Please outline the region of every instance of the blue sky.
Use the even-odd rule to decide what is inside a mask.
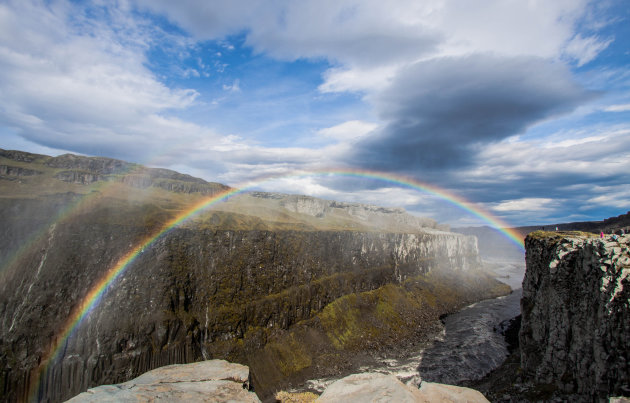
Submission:
[[[173,169],[234,187],[262,177],[344,168],[372,170],[428,183],[454,193],[513,225],[522,225],[603,219],[630,211],[630,4],[626,1],[559,0],[550,2],[490,0],[470,2],[397,0],[393,1],[237,0],[231,2],[147,0],[109,1],[0,1],[0,147],[56,155],[67,152],[110,157]],[[402,207],[455,226],[484,224],[442,200],[386,183],[311,177],[291,177],[264,183],[263,190],[305,194],[339,200]]]

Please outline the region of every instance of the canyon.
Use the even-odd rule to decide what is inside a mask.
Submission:
[[[450,232],[433,220],[411,216],[403,210],[274,193],[252,192],[221,198],[231,188],[167,170],[149,168],[116,160],[68,155],[53,157],[0,149],[1,280],[0,287],[0,391],[4,400],[61,401],[97,385],[124,382],[157,367],[220,358],[250,366],[253,389],[262,400],[280,390],[316,377],[351,374],[363,357],[382,351],[404,351],[407,345],[428,342],[442,329],[439,318],[476,301],[507,294],[511,290],[482,269],[475,237]],[[173,220],[213,197],[221,200],[173,226]],[[99,283],[102,291],[76,323],[70,323]],[[137,250],[118,278],[102,280],[133,250]]]
[[[4,401],[62,401],[101,384],[136,385],[134,378],[157,380],[174,364],[218,365],[250,371],[230,385],[230,376],[217,372],[206,386],[241,394],[243,381],[254,391],[244,392],[248,399],[271,400],[277,391],[303,388],[307,379],[343,379],[377,357],[400,356],[429,347],[444,330],[444,318],[473,303],[510,294],[511,289],[483,267],[477,237],[454,232],[430,219],[413,216],[399,208],[389,208],[285,194],[254,191],[239,193],[226,186],[164,169],[149,168],[113,159],[64,155],[56,157],[0,149],[0,398]],[[533,231],[526,238],[526,268],[521,301],[522,317],[509,332],[518,333],[516,350],[499,369],[478,382],[455,382],[481,390],[492,402],[561,399],[589,402],[630,395],[629,318],[630,236],[598,235],[575,231]],[[626,215],[595,223],[575,225],[612,230],[625,229]],[[406,394],[415,392],[391,379],[380,380]],[[502,246],[488,240],[482,249],[487,256]],[[126,386],[100,386],[102,391],[125,390]],[[501,258],[513,258],[518,253],[504,248]],[[483,302],[466,311],[483,310]],[[175,393],[189,393],[175,385]]]

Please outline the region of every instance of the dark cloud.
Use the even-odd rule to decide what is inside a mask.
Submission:
[[[379,131],[359,143],[350,157],[353,163],[373,169],[412,172],[419,170],[438,170],[465,166],[473,162],[476,147],[523,132],[527,127],[546,118],[570,111],[594,95],[572,81],[571,75],[565,67],[537,58],[505,58],[488,55],[474,55],[465,57],[451,57],[416,63],[399,73],[389,87],[372,99],[386,125]]]

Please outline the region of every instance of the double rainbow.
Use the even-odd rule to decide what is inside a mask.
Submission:
[[[160,229],[140,242],[114,265],[107,272],[89,291],[71,314],[69,318],[55,338],[49,349],[49,353],[42,358],[41,364],[31,383],[32,388],[29,394],[32,401],[40,385],[41,377],[48,369],[49,365],[57,359],[68,339],[83,320],[98,304],[112,283],[121,276],[142,251],[162,236],[199,212],[227,199],[232,196],[248,191],[267,182],[282,179],[316,177],[342,177],[370,179],[384,182],[436,196],[464,210],[486,222],[500,232],[513,243],[523,249],[523,242],[522,235],[515,231],[510,229],[508,225],[488,212],[456,195],[432,185],[400,176],[377,172],[361,170],[336,170],[332,171],[321,171],[269,177],[250,182],[243,187],[235,188],[219,193],[201,201],[168,222]]]

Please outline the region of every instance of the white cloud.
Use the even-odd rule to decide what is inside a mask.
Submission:
[[[624,184],[626,185],[612,186],[599,186],[592,189],[592,193],[599,195],[588,199],[587,203],[591,205],[613,207],[623,209],[630,209],[630,184]]]
[[[240,86],[240,81],[239,79],[235,79],[231,85],[226,85],[224,84],[222,88],[223,88],[224,91],[233,92],[239,92],[241,91]]]
[[[571,58],[576,59],[578,67],[583,65],[595,59],[599,53],[608,47],[613,40],[612,38],[606,39],[603,40],[596,36],[583,37],[579,32],[568,42],[565,48],[565,53]]]
[[[301,58],[325,58],[334,62],[356,65],[376,65],[396,60],[406,60],[433,47],[437,42],[435,34],[417,23],[417,17],[430,14],[435,5],[399,0],[385,2],[373,0],[339,2],[333,0],[296,2],[283,0],[272,3],[258,0],[243,0],[227,2],[187,1],[175,3],[164,0],[137,0],[143,7],[166,14],[170,19],[186,29],[199,39],[220,39],[230,34],[247,31],[247,43],[257,51],[266,53],[278,58],[293,60]]]
[[[328,188],[319,183],[319,180],[315,177],[299,177],[299,172],[295,172],[296,176],[273,178],[275,176],[280,176],[284,173],[277,173],[269,175],[271,179],[263,181],[262,183],[258,182],[252,183],[251,185],[264,190],[281,193],[294,194],[302,194],[324,198],[334,198],[336,194]]]
[[[384,89],[390,84],[398,69],[397,65],[391,66],[384,66],[365,68],[357,68],[359,67],[350,68],[346,67],[342,68],[330,68],[323,73],[323,82],[318,88],[321,93],[349,92],[378,91]]]
[[[138,0],[137,3],[148,9],[162,13],[200,39],[220,39],[230,34],[247,31],[247,42],[258,51],[285,58],[322,57],[352,66],[364,66],[386,64],[401,60],[414,61],[425,55],[460,55],[475,52],[492,52],[505,55],[524,55],[544,57],[557,57],[567,41],[574,37],[574,23],[586,13],[587,0],[559,0],[551,2],[507,2],[500,0],[485,0],[476,2],[395,0],[384,2],[377,0],[356,1],[312,0],[297,2],[282,0],[270,4],[260,0],[241,0],[228,2],[183,0],[176,4],[167,0]]]
[[[502,212],[526,211],[529,212],[535,211],[539,212],[546,211],[551,211],[558,206],[559,202],[556,200],[549,198],[523,198],[519,199],[502,201],[497,203],[493,203],[491,207],[493,211]]]
[[[345,141],[354,140],[367,135],[378,127],[378,124],[356,120],[351,120],[331,127],[322,129],[317,132],[318,135],[334,139],[340,141]]]
[[[603,108],[603,111],[610,112],[625,112],[630,111],[630,104],[617,104],[615,105],[611,105]]]
[[[531,180],[536,177],[556,178],[556,186],[573,185],[575,183],[562,183],[560,178],[568,176],[580,177],[583,183],[594,183],[598,177],[616,176],[625,177],[630,170],[630,128],[623,127],[585,128],[581,131],[561,132],[543,139],[522,139],[518,141],[505,141],[489,145],[480,150],[477,160],[478,164],[475,168],[461,173],[462,177],[470,180],[495,181],[499,182],[509,180]]]

